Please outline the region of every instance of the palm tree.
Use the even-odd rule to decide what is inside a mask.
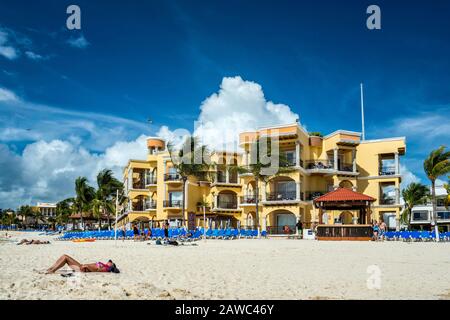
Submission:
[[[189,177],[192,176],[199,178],[203,178],[204,176],[209,170],[211,166],[210,157],[210,153],[208,149],[205,145],[199,145],[198,139],[196,137],[188,136],[183,143],[182,148],[175,150],[173,143],[168,143],[167,147],[174,167],[181,178],[183,184],[182,187],[182,216],[185,222],[186,227],[188,227],[187,221],[188,220],[185,214],[185,203],[186,185]]]
[[[267,169],[271,168],[271,163],[267,163],[261,158],[266,157],[270,157],[272,154],[272,144],[270,139],[267,139],[267,142],[257,139],[251,144],[252,155],[257,157],[255,159],[251,159],[251,163],[244,166],[229,165],[229,170],[236,171],[240,174],[250,174],[254,177],[255,183],[255,224],[260,232],[259,215],[259,182],[264,182],[266,183],[271,179],[282,174],[293,172],[295,169],[291,168],[285,154],[278,152],[279,169],[274,173]],[[260,154],[260,150],[263,148],[262,143],[267,143],[267,155]]]
[[[110,214],[115,211],[114,197],[115,198],[117,190],[121,193],[123,188],[123,184],[113,176],[113,172],[108,169],[104,169],[98,173],[97,178],[97,184],[98,188],[95,194],[95,197],[93,201],[93,210],[94,214],[99,220],[99,227],[101,227],[101,219],[102,215],[106,215],[108,220],[108,224],[111,229]]]
[[[431,151],[430,155],[425,160],[423,165],[425,173],[431,182],[431,191],[432,209],[433,221],[435,228],[436,241],[439,241],[439,232],[437,224],[436,206],[435,183],[438,178],[446,174],[450,173],[450,151],[446,151],[446,147],[441,145],[438,149]]]
[[[19,222],[19,218],[18,220],[17,215],[13,210],[9,209],[7,210],[3,210],[2,212],[1,223],[4,225],[9,225],[10,227],[14,224],[18,224]]]
[[[72,198],[67,198],[57,203],[56,210],[56,222],[63,225],[67,223],[69,219],[69,217],[73,212],[73,205],[76,199]]]
[[[38,229],[40,221],[45,222],[44,219],[42,212],[38,209],[37,210],[33,210],[33,216],[35,223],[35,225]]]
[[[422,184],[418,183],[410,183],[406,188],[402,190],[402,197],[405,203],[405,208],[402,214],[402,223],[410,225],[410,217],[412,208],[416,205],[423,203],[429,195],[429,191],[428,187]]]
[[[95,196],[95,190],[93,187],[89,186],[88,181],[86,177],[78,177],[75,182],[75,190],[76,194],[75,205],[77,208],[80,215],[81,223],[84,231],[83,211],[87,211],[85,210],[88,209],[91,202]]]
[[[17,216],[21,216],[22,222],[26,229],[27,225],[28,219],[29,217],[33,217],[34,215],[34,213],[32,209],[29,205],[22,205],[17,211]]]

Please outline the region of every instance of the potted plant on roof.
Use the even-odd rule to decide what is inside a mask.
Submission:
[[[323,136],[320,132],[310,132],[309,135],[310,145],[316,147],[320,147],[322,146]]]

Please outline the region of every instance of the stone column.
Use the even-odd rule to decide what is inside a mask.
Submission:
[[[338,148],[334,148],[334,170],[338,170]]]
[[[229,171],[227,167],[225,167],[225,171],[226,183],[229,183]]]
[[[262,195],[262,201],[266,201],[266,190],[267,184],[264,180],[263,182]]]
[[[400,190],[397,186],[395,189],[395,203],[398,204],[400,203]]]
[[[295,155],[296,167],[300,167],[300,145],[299,141],[296,141],[296,150]]]
[[[396,152],[394,153],[395,161],[395,174],[398,175],[400,174],[399,161],[399,156],[398,152]]]
[[[356,151],[354,148],[352,151],[352,160],[353,168],[353,172],[356,172],[357,171],[356,160]]]
[[[299,201],[301,200],[301,181],[297,181],[299,182],[296,182],[296,200]]]

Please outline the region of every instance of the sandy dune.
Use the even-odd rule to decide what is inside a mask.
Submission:
[[[348,242],[322,242],[302,240],[273,239],[224,241],[216,240],[198,241],[196,246],[165,247],[130,241],[98,241],[94,243],[79,243],[52,241],[52,237],[41,237],[34,233],[13,233],[12,241],[24,238],[48,239],[53,242],[49,245],[16,245],[11,241],[5,241],[2,231],[0,245],[0,299],[319,299],[449,299],[450,292],[450,243]],[[121,274],[77,274],[66,279],[60,275],[43,275],[38,272],[45,269],[65,252],[83,263],[113,259],[121,270]],[[366,268],[375,264],[381,269],[380,289],[368,289],[367,281],[370,276]]]

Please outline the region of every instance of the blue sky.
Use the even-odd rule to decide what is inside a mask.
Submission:
[[[126,158],[143,155],[137,149],[144,145],[142,135],[169,134],[178,128],[193,129],[201,107],[205,110],[202,119],[219,119],[213,126],[220,127],[220,113],[214,113],[214,101],[203,102],[222,88],[229,100],[234,102],[233,90],[245,89],[264,94],[264,101],[283,105],[273,118],[261,116],[248,123],[262,125],[291,120],[295,113],[309,130],[329,133],[337,129],[360,131],[359,82],[365,82],[366,139],[396,136],[407,136],[407,155],[401,159],[409,178],[426,182],[422,169],[422,160],[431,149],[450,142],[450,2],[445,0],[427,1],[216,1],[46,1],[4,0],[0,12],[0,149],[2,153],[0,179],[0,207],[41,200],[56,201],[72,192],[72,187],[60,187],[79,173],[91,177],[98,168],[109,165],[118,173]],[[366,29],[366,9],[372,3],[381,7],[382,29],[373,31]],[[82,29],[73,31],[66,29],[66,7],[71,4],[80,5]],[[223,82],[225,77],[240,77],[236,84]]]

